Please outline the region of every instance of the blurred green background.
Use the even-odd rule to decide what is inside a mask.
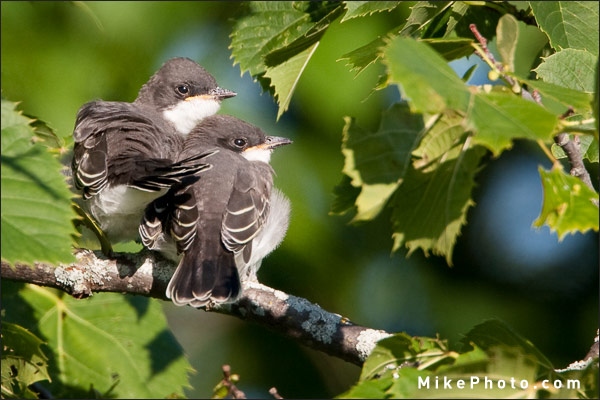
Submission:
[[[299,82],[288,112],[276,123],[277,106],[246,73],[243,77],[230,58],[229,39],[235,20],[247,11],[243,2],[1,2],[1,62],[2,96],[21,103],[22,110],[51,124],[61,136],[70,137],[78,107],[93,99],[132,101],[143,83],[171,56],[192,57],[214,75],[220,86],[236,91],[238,96],[225,102],[221,110],[260,126],[266,133],[292,138],[295,144],[275,152],[272,163],[277,175],[274,183],[291,199],[293,212],[289,232],[282,246],[264,262],[258,277],[263,283],[305,298],[365,326],[425,336],[439,335],[455,344],[472,326],[488,318],[501,318],[539,347],[559,368],[585,356],[598,325],[598,234],[568,236],[561,242],[545,227],[537,231],[530,226],[541,210],[542,192],[537,165],[550,166],[537,147],[524,142],[487,165],[478,177],[474,208],[468,214],[468,223],[457,243],[452,269],[441,258],[389,253],[392,245],[389,215],[385,212],[373,222],[360,226],[348,226],[351,216],[330,216],[333,188],[341,178],[343,159],[340,151],[343,117],[350,114],[363,128],[376,129],[381,111],[400,98],[395,87],[372,93],[383,66],[371,67],[356,78],[338,58],[402,22],[413,2],[406,2],[394,11],[331,25]],[[208,397],[221,377],[221,365],[227,363],[242,377],[239,386],[250,397],[267,396],[267,390],[274,385],[284,397],[330,397],[347,389],[357,378],[360,368],[296,344],[261,327],[228,317],[163,303],[171,327],[197,373],[191,376],[190,397]],[[485,79],[485,69],[480,66],[471,81]],[[473,57],[454,66],[457,70],[478,61]]]

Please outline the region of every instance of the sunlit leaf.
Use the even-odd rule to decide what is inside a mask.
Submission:
[[[524,80],[525,83],[532,88],[538,90],[541,95],[542,103],[550,110],[555,109],[557,113],[563,113],[567,110],[569,106],[573,107],[576,112],[584,114],[591,112],[591,104],[593,96],[591,93],[587,93],[580,91],[537,80]],[[563,105],[559,108],[552,107],[549,101]]]
[[[415,169],[411,167],[406,174],[402,183],[390,201],[390,205],[393,209],[392,221],[394,228],[394,251],[405,245],[409,250],[409,254],[418,249],[422,249],[427,256],[430,252],[436,255],[445,256],[447,263],[452,266],[452,255],[454,245],[462,227],[466,222],[466,215],[469,208],[474,204],[471,198],[471,194],[475,184],[474,177],[478,170],[478,165],[481,157],[485,152],[482,147],[477,146],[460,152],[458,156],[444,160],[434,169],[429,172]]]
[[[599,26],[599,3],[595,1],[529,1],[538,24],[545,33],[549,36],[552,47],[557,51],[568,48],[586,50],[594,55],[598,55],[599,40],[598,36]]]
[[[411,12],[400,34],[404,36],[416,36],[416,34],[422,35],[424,29],[452,4],[452,2],[440,1],[419,1],[411,8]]]
[[[317,47],[320,42],[316,42],[313,46],[294,56],[288,60],[274,67],[268,67],[264,76],[271,80],[271,84],[274,88],[274,92],[279,106],[277,120],[288,109],[294,90],[306,66]]]
[[[51,155],[46,146],[33,142],[34,132],[30,124],[31,120],[17,112],[15,103],[2,99],[2,117],[1,138],[2,144],[1,165],[1,225],[2,259],[12,263],[19,261],[31,264],[36,261],[54,263],[75,261],[71,251],[71,234],[75,232],[71,220],[76,217],[71,207],[71,193],[61,172],[62,166],[56,158]]]
[[[517,347],[521,349],[523,353],[531,356],[538,362],[548,371],[553,371],[554,368],[552,364],[529,340],[524,338],[503,322],[499,320],[495,319],[486,321],[472,328],[464,337],[461,341],[463,347],[463,351],[470,349],[473,344],[486,351],[498,346],[508,346],[513,348]]]
[[[44,380],[50,380],[47,368],[48,368],[47,359],[41,348],[43,341],[33,334],[21,326],[3,321],[2,326],[1,338],[3,347],[2,352],[1,368],[2,372],[2,398],[29,398],[33,395],[37,398],[27,387],[36,382]]]
[[[473,130],[475,143],[483,144],[497,154],[510,147],[514,138],[525,138],[546,140],[550,138],[557,124],[557,117],[539,105],[516,96],[510,92],[498,92],[486,93],[466,86],[440,55],[428,46],[411,39],[397,37],[386,50],[384,62],[388,65],[391,82],[399,84],[402,92],[408,99],[412,109],[417,112],[438,113],[450,109],[466,113],[465,129]]]
[[[591,53],[584,50],[566,49],[547,57],[535,70],[537,76],[545,82],[580,91],[592,93],[595,91],[594,82],[597,57]]]
[[[337,398],[342,399],[386,399],[386,391],[391,387],[393,382],[392,378],[383,378],[385,379],[380,379],[361,382],[354,386],[346,392],[335,397]]]
[[[562,170],[558,169],[547,171],[540,168],[540,172],[544,193],[544,200],[540,216],[533,224],[538,227],[547,224],[552,231],[556,231],[561,240],[567,233],[584,232],[591,230],[598,231],[599,225],[599,209],[591,200],[598,200],[598,194],[591,190],[579,179],[573,176],[565,174]]]
[[[503,62],[508,68],[509,71],[514,71],[514,58],[519,36],[519,27],[517,19],[510,14],[506,14],[499,19],[497,29],[497,48]]]
[[[509,92],[492,92],[490,93],[478,93],[474,96],[474,100],[468,116],[467,126],[475,132],[474,142],[484,145],[497,155],[504,150],[511,147],[512,139],[519,138],[550,140],[558,123],[558,117],[533,101],[528,101]]]
[[[266,71],[264,57],[272,51],[283,47],[291,43],[310,29],[313,25],[310,14],[296,8],[293,2],[269,1],[250,2],[251,14],[238,20],[231,35],[232,41],[230,46],[235,63],[239,63],[242,73],[248,70],[253,77]]]
[[[406,103],[397,103],[382,114],[380,126],[376,132],[368,132],[359,127],[351,118],[347,118],[343,133],[342,153],[345,157],[345,165],[342,172],[352,178],[352,186],[363,188],[356,199],[357,213],[353,221],[373,219],[381,210],[405,174],[410,163],[411,153],[417,145],[427,126],[421,115],[411,113]]]
[[[408,98],[413,112],[425,112],[433,114],[441,112],[448,108],[452,108],[460,110],[467,110],[471,94],[462,81],[440,55],[428,45],[409,38],[396,37],[385,50],[384,62],[388,67],[390,82],[400,84],[402,93]]]
[[[344,1],[347,11],[344,17],[341,22],[344,22],[348,20],[353,18],[366,16],[371,15],[378,12],[387,11],[391,11],[401,3],[398,1]]]
[[[402,365],[409,364],[413,364],[417,365],[425,362],[433,357],[443,356],[448,350],[446,342],[438,339],[423,337],[412,337],[405,333],[399,333],[387,338],[383,339],[379,341],[363,365],[360,380],[367,380],[383,374],[387,371],[395,369]]]
[[[455,60],[473,54],[472,39],[463,38],[443,39],[439,39],[422,39],[421,41],[429,45],[447,61]]]
[[[115,398],[164,398],[174,393],[183,394],[183,388],[189,387],[187,374],[192,370],[182,350],[169,330],[159,301],[139,296],[129,297],[120,294],[108,293],[96,294],[91,298],[79,300],[66,296],[62,292],[33,285],[27,285],[21,289],[12,301],[17,303],[7,311],[6,319],[27,326],[25,322],[36,324],[35,328],[53,351],[48,355],[52,366],[52,383],[48,388],[59,398],[67,394],[71,397],[89,396],[90,386],[104,396],[110,391]]]

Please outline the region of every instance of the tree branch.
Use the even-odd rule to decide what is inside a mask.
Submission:
[[[287,294],[256,282],[245,282],[242,297],[236,303],[207,307],[206,310],[234,316],[246,320],[255,322],[296,340],[310,347],[358,365],[362,364],[380,339],[390,336],[388,332],[372,329],[354,324],[349,319],[327,311],[305,299]],[[95,292],[117,292],[140,295],[166,300],[165,289],[175,269],[175,264],[147,250],[135,254],[115,253],[112,258],[107,258],[100,253],[88,250],[76,250],[77,263],[55,266],[43,263],[36,263],[34,267],[18,263],[12,268],[9,263],[2,261],[1,275],[3,279],[8,279],[61,289],[77,298],[89,297]]]

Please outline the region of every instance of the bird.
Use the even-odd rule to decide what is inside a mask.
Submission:
[[[166,294],[176,305],[190,305],[194,307],[233,302],[241,295],[242,281],[256,280],[256,274],[262,260],[281,243],[289,226],[290,202],[280,191],[273,187],[273,170],[269,163],[273,149],[292,143],[291,139],[267,135],[259,128],[240,119],[227,115],[214,115],[205,119],[194,128],[188,136],[181,154],[183,158],[209,151],[217,151],[211,158],[211,168],[201,174],[203,178],[190,184],[185,183],[174,185],[168,193],[149,204],[139,228],[142,242],[147,248],[169,254],[171,259],[177,253],[182,253],[178,266],[167,287]]]
[[[86,103],[79,109],[73,134],[74,148],[71,166],[74,187],[82,193],[81,207],[97,221],[100,228],[112,243],[138,239],[138,228],[146,206],[153,200],[166,192],[171,185],[208,168],[208,164],[204,160],[210,153],[201,157],[197,154],[187,160],[179,159],[185,137],[198,122],[218,111],[222,100],[236,95],[236,93],[218,86],[213,76],[191,59],[178,57],[168,60],[141,88],[133,103],[97,100]]]

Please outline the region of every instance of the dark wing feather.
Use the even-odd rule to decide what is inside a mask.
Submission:
[[[225,248],[235,253],[243,252],[244,262],[249,262],[251,254],[251,242],[258,234],[264,225],[269,209],[269,202],[272,185],[271,173],[262,173],[259,169],[252,167],[239,170],[234,181],[233,187],[222,223],[221,237]]]
[[[79,110],[73,135],[75,142],[72,166],[76,187],[82,190],[84,198],[88,198],[98,193],[108,185],[141,183],[139,187],[148,190],[156,190],[169,185],[170,180],[164,178],[158,179],[158,183],[154,184],[152,177],[157,176],[161,168],[167,168],[173,163],[183,146],[183,141],[166,122],[144,109],[132,103],[95,101],[86,104]],[[191,168],[193,174],[199,171],[201,165]],[[185,172],[189,166],[180,166],[179,172]],[[150,177],[147,184],[143,184],[146,177]]]

